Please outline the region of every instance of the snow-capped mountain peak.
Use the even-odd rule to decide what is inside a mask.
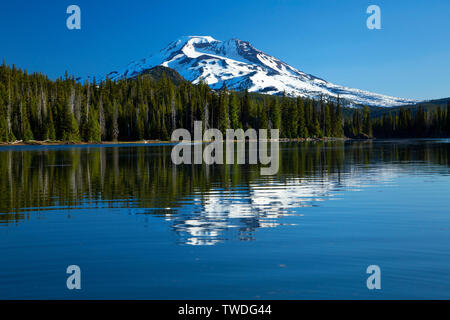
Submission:
[[[257,92],[275,95],[280,95],[284,92],[289,96],[297,96],[315,98],[322,96],[326,98],[340,98],[352,105],[395,106],[416,103],[417,101],[387,96],[337,85],[298,70],[284,62],[255,48],[247,41],[243,41],[235,38],[225,41],[217,40],[210,36],[184,36],[172,42],[165,48],[147,58],[138,61],[134,61],[121,70],[112,72],[101,78],[115,80],[126,78],[132,78],[153,67],[160,65],[174,69],[187,80],[195,84],[204,81],[213,89],[220,89],[225,85],[229,88],[240,91],[247,88],[251,92]]]

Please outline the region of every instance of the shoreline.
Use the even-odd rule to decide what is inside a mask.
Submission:
[[[18,140],[20,141],[8,142],[0,142],[0,147],[21,146],[51,146],[74,145],[105,145],[128,144],[168,144],[180,142],[180,141],[151,140],[131,141],[118,141],[84,142],[62,141],[42,141],[34,140],[26,141]],[[282,138],[277,140],[280,142],[318,142],[337,141],[341,141],[354,140],[350,138],[342,138],[326,137],[324,138]],[[206,143],[211,141],[200,141]],[[191,142],[197,142],[196,140]],[[266,139],[269,141],[271,139]]]
[[[75,145],[104,145],[127,144],[156,144],[171,143],[171,141],[148,140],[136,141],[108,141],[94,142],[96,141],[88,142],[84,142],[62,141],[45,141],[31,140],[29,141],[2,142],[0,142],[0,147],[5,146],[52,146]]]

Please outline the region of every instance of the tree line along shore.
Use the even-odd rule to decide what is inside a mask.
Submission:
[[[202,121],[204,128],[217,128],[223,132],[227,129],[279,129],[281,140],[316,140],[336,138],[340,139],[450,137],[450,107],[425,110],[419,107],[416,111],[401,108],[398,112],[387,113],[380,117],[372,118],[369,107],[356,108],[343,114],[343,108],[339,100],[291,98],[286,96],[255,95],[248,92],[234,92],[224,87],[220,90],[211,90],[205,82],[195,85],[187,81],[178,82],[163,74],[159,79],[143,76],[115,81],[91,82],[80,83],[68,75],[52,81],[47,76],[35,73],[31,74],[14,66],[7,66],[4,62],[0,67],[0,142],[18,144],[94,143],[136,142],[159,143],[170,140],[171,132],[179,127],[193,131],[194,121]]]

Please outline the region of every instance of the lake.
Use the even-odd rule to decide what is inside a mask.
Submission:
[[[450,140],[433,140],[356,141],[280,143],[280,167],[277,175],[261,177],[258,165],[173,165],[170,156],[172,145],[17,146],[0,148],[0,299],[399,299],[450,299]],[[381,269],[381,290],[368,290],[366,268],[375,264]],[[81,290],[67,290],[68,265],[78,265],[81,270]]]

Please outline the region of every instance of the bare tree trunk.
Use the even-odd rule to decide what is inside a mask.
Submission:
[[[74,115],[75,99],[75,89],[73,88],[71,88],[71,93],[69,99],[69,109],[72,115],[73,113]]]
[[[23,138],[24,134],[24,122],[23,109],[23,105],[21,100],[19,104],[20,119],[21,125],[20,124],[21,130],[22,140],[24,137]]]
[[[45,93],[41,85],[41,99],[42,105],[43,117],[46,118],[47,118],[47,101]]]
[[[75,118],[76,119],[78,123],[80,123],[81,115],[81,95],[80,90],[79,88],[76,97],[75,110],[74,114]]]
[[[172,96],[171,103],[171,119],[172,131],[176,129],[176,113],[175,104],[175,100],[174,96]]]
[[[203,111],[204,117],[204,122],[205,122],[204,126],[204,130],[210,129],[209,128],[209,111],[208,104],[206,101],[204,108],[204,113]]]
[[[89,117],[90,101],[90,87],[88,84],[87,91],[86,108],[86,121],[88,121]]]
[[[7,115],[8,135],[8,139],[10,139],[11,135],[11,129],[12,131],[11,124],[11,106],[12,102],[11,93],[11,85],[9,80],[8,83],[8,98]]]

